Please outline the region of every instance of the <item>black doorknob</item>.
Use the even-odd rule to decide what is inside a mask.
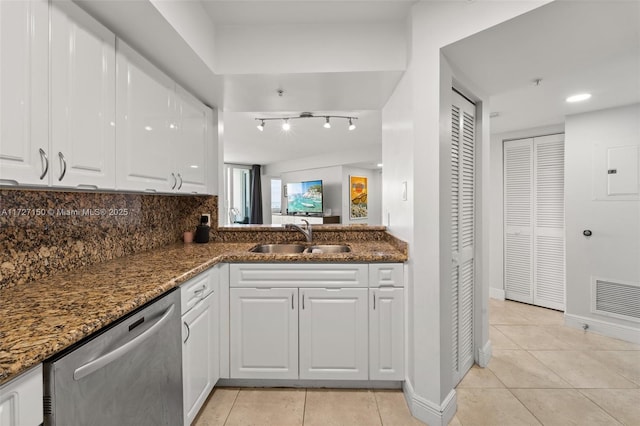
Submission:
[[[590,237],[592,235],[592,231],[587,229],[588,230],[583,230],[583,235],[587,237]]]

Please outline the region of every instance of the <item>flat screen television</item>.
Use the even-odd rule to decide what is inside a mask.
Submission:
[[[315,180],[296,183],[287,183],[287,204],[288,214],[299,214],[319,216],[323,214],[323,187],[322,180]]]

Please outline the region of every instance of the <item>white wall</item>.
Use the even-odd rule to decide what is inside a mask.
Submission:
[[[381,216],[381,180],[381,170],[366,169],[344,166],[342,168],[342,210],[343,214],[341,220],[341,224],[357,224],[382,225]],[[350,185],[349,176],[359,176],[368,178],[367,187],[368,193],[367,197],[368,217],[365,219],[350,219]]]
[[[598,185],[607,181],[605,152],[595,146],[640,146],[640,104],[570,116],[566,118],[565,148],[566,260],[567,297],[566,316],[570,325],[578,326],[588,322],[591,330],[631,340],[640,341],[640,330],[638,323],[592,313],[590,308],[591,300],[591,278],[595,276],[618,282],[630,282],[640,284],[640,202],[637,197],[617,196],[622,199],[605,199],[598,189]],[[592,229],[593,237],[585,238],[582,234],[583,229]]]
[[[431,425],[447,424],[454,414],[456,405],[450,366],[451,348],[446,319],[450,314],[450,308],[444,304],[448,271],[441,271],[441,256],[448,248],[442,246],[440,229],[447,226],[440,220],[451,213],[441,206],[441,193],[450,191],[448,179],[443,181],[440,175],[448,175],[450,142],[448,115],[441,115],[443,109],[451,109],[447,99],[442,99],[443,94],[450,94],[454,76],[450,73],[442,75],[440,48],[539,6],[547,2],[515,2],[503,1],[481,2],[435,2],[423,1],[413,6],[411,20],[412,35],[409,67],[405,76],[383,110],[383,127],[384,199],[383,210],[397,212],[402,221],[395,224],[392,216],[390,230],[399,229],[404,230],[402,237],[411,244],[408,289],[410,296],[407,307],[409,325],[408,370],[405,392],[412,414]],[[391,205],[397,178],[403,179],[401,169],[409,169],[409,195],[413,202],[410,213],[403,212],[403,207]],[[389,130],[394,125],[410,122],[411,131]],[[400,142],[406,149],[398,150],[395,135],[401,138]]]
[[[492,214],[490,220],[490,269],[489,274],[490,296],[497,299],[504,300],[504,247],[503,224],[504,203],[503,192],[503,141],[560,133],[564,133],[564,123],[553,126],[541,127],[491,135],[490,176],[491,197],[490,201]]]
[[[300,73],[403,70],[406,63],[405,48],[405,35],[403,26],[398,23],[366,23],[360,24],[347,23],[343,24],[309,24],[305,25],[291,24],[269,25],[216,25],[216,71],[221,74],[253,74],[258,70],[262,73]]]

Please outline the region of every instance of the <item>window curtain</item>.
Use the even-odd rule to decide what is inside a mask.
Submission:
[[[261,165],[252,165],[250,176],[250,194],[251,202],[249,224],[263,224],[262,200],[261,179]]]

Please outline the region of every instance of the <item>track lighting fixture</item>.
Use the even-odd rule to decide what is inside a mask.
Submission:
[[[330,118],[339,119],[344,119],[349,121],[348,129],[353,131],[356,127],[353,121],[358,119],[358,117],[349,116],[331,115],[319,115],[317,116],[310,112],[301,112],[298,116],[276,117],[258,117],[254,119],[257,120],[261,123],[257,125],[258,130],[263,131],[265,125],[265,121],[274,120],[282,120],[282,129],[286,131],[290,130],[291,126],[289,120],[297,119],[310,118],[324,118],[325,122],[323,126],[328,129],[331,128]]]

